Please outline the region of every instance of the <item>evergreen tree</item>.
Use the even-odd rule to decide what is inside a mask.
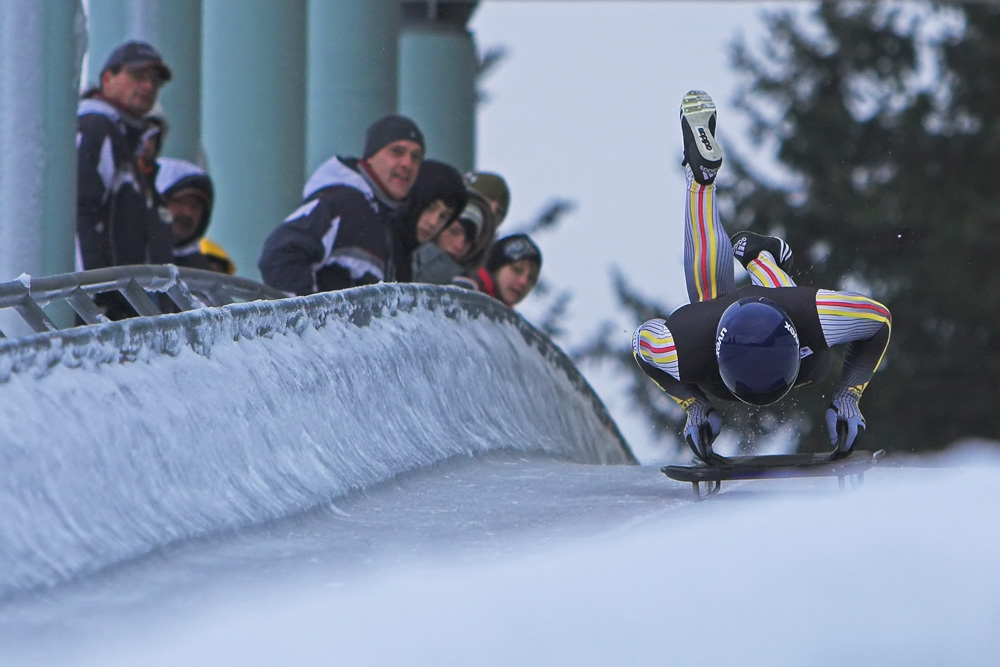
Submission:
[[[883,364],[861,402],[869,427],[861,445],[901,452],[941,448],[964,436],[998,437],[1000,418],[993,404],[992,378],[1000,371],[1000,274],[991,270],[1000,249],[1000,192],[991,182],[992,165],[1000,162],[1000,7],[988,4],[856,3],[824,2],[807,17],[794,10],[764,17],[768,34],[758,51],[739,41],[733,48],[733,64],[748,82],[734,106],[751,118],[753,137],[764,153],[772,148],[783,177],[730,150],[719,186],[725,225],[732,232],[745,228],[786,238],[796,253],[795,279],[799,284],[862,291],[884,302],[893,313],[892,338]],[[800,394],[798,399],[738,417],[758,432],[762,426],[793,423],[813,450],[821,441],[823,410],[840,365],[836,362],[828,382]],[[622,359],[636,386],[647,382],[621,343],[610,344],[599,335],[594,344],[580,351],[580,359]],[[651,309],[621,280],[617,281],[622,304],[640,323]],[[671,421],[679,431],[684,415],[671,406],[658,410],[636,397],[655,424]],[[719,114],[733,113],[723,104]]]

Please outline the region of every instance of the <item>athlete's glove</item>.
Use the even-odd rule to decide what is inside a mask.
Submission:
[[[839,455],[844,456],[851,452],[857,440],[865,430],[866,424],[858,404],[859,397],[847,390],[836,394],[826,414],[826,421],[831,444],[835,445]]]
[[[687,419],[684,430],[684,437],[689,446],[700,459],[707,460],[712,456],[711,445],[721,432],[722,424],[722,418],[706,398],[698,398],[686,407]]]

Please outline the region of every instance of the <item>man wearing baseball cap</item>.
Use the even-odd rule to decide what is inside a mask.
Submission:
[[[155,104],[160,86],[172,79],[172,73],[157,50],[147,43],[139,41],[129,41],[116,48],[110,55],[101,71],[101,86],[104,97],[114,105],[134,117],[141,118],[150,112]]]
[[[78,107],[78,126],[77,145],[78,173],[76,234],[77,246],[76,267],[78,271],[113,266],[143,264],[163,264],[172,261],[173,240],[169,224],[161,218],[151,175],[140,169],[137,156],[147,124],[145,117],[154,108],[161,86],[171,79],[171,71],[157,50],[145,42],[129,41],[119,46],[111,53],[101,71],[99,84],[85,93]],[[103,295],[101,304],[109,318],[116,319],[134,315],[132,308],[116,295]]]
[[[321,165],[308,180],[303,190],[303,203],[266,238],[258,266],[265,284],[296,296],[397,280],[393,258],[393,218],[402,207],[418,175],[425,151],[423,134],[411,118],[388,114],[367,128],[362,158],[332,157]]]

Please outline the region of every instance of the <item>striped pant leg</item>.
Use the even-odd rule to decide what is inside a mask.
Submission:
[[[785,271],[780,268],[772,254],[768,251],[762,251],[757,257],[748,263],[747,270],[754,285],[768,288],[787,287],[793,287],[797,285]]]
[[[687,289],[691,303],[713,299],[735,290],[735,275],[732,245],[726,232],[718,219],[715,195],[715,185],[702,185],[695,182],[690,168],[686,168],[687,186],[685,212],[684,251],[684,266]]]
[[[846,344],[843,372],[837,386],[852,392],[859,398],[881,363],[891,335],[891,314],[886,306],[866,296],[851,292],[819,289],[816,296],[817,311],[824,336],[828,345]]]
[[[664,389],[664,375],[669,375],[675,381],[679,380],[678,358],[675,344],[671,333],[666,324],[665,320],[661,318],[654,318],[643,323],[633,334],[633,354],[640,367]]]

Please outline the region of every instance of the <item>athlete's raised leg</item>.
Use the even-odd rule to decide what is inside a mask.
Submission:
[[[793,287],[797,284],[787,273],[791,268],[793,260],[791,249],[785,241],[777,237],[760,235],[749,231],[742,231],[733,235],[731,239],[734,256],[744,267],[750,275],[752,283],[759,286],[772,288],[781,287]]]
[[[684,147],[684,160],[687,183],[685,209],[684,254],[685,275],[690,302],[710,300],[733,291],[735,287],[732,244],[717,216],[714,182],[723,161],[723,151],[715,136],[717,119],[715,105],[710,96],[702,91],[689,91],[683,98],[681,106],[681,124]]]

